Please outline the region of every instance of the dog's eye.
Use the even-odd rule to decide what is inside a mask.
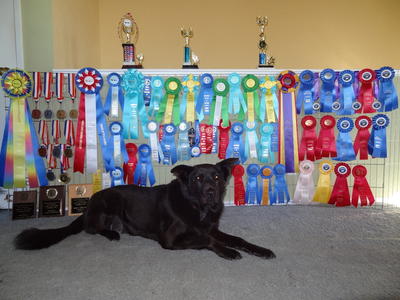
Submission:
[[[198,175],[198,176],[193,177],[193,181],[196,182],[197,181],[201,181],[202,180],[202,176]]]
[[[220,178],[219,175],[215,175],[214,178],[217,182]]]

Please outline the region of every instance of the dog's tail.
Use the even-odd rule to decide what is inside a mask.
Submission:
[[[23,231],[15,238],[14,243],[16,249],[21,249],[30,250],[46,248],[59,242],[69,236],[75,234],[79,233],[83,230],[84,226],[83,221],[85,216],[81,215],[70,224],[64,227],[59,228],[55,229],[44,229],[30,228]]]

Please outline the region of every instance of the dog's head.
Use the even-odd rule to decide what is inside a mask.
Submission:
[[[181,184],[181,189],[186,198],[198,203],[192,203],[200,208],[206,207],[212,209],[222,205],[223,198],[231,173],[232,167],[238,162],[238,158],[228,158],[214,165],[210,164],[202,164],[194,166],[181,165],[174,167],[171,171],[177,178]]]

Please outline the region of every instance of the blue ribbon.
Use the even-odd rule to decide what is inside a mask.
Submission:
[[[398,108],[398,97],[396,89],[393,83],[393,79],[395,75],[393,68],[389,67],[381,67],[376,73],[379,81],[379,85],[378,100],[382,105],[380,111],[390,111],[394,110]]]
[[[145,76],[144,79],[144,85],[143,96],[144,104],[145,106],[149,106],[151,101],[151,84],[152,80],[151,76]]]
[[[211,153],[217,153],[218,151],[218,128],[217,126],[213,126],[213,145]]]
[[[229,114],[238,114],[240,110],[241,106],[245,114],[247,111],[247,107],[243,94],[241,90],[241,78],[239,74],[237,73],[231,73],[228,77],[228,82],[230,86],[229,101],[229,109],[228,107]]]
[[[260,173],[260,169],[259,165],[255,164],[249,164],[247,168],[247,180],[245,196],[245,203],[248,204],[256,204],[260,205],[261,203],[260,184],[259,186],[258,176]]]
[[[273,128],[273,132],[271,136],[271,151],[274,152],[279,152],[279,124],[277,123],[272,123]]]
[[[337,140],[336,139],[337,157],[333,160],[344,161],[349,161],[357,159],[355,153],[353,146],[351,137],[349,133],[350,133],[354,126],[353,120],[347,117],[341,117],[337,122],[337,126],[339,133]]]
[[[212,101],[214,96],[214,92],[212,87],[213,83],[213,79],[212,75],[208,73],[205,73],[200,76],[200,84],[201,84],[199,93],[197,98],[196,107],[196,111],[199,121],[203,120],[204,116],[210,114]]]
[[[289,202],[290,200],[290,196],[288,191],[288,187],[285,178],[285,172],[286,168],[283,164],[278,164],[274,166],[273,171],[274,176],[275,174],[274,190],[271,198],[270,199],[270,203],[271,205],[276,204],[285,204]]]
[[[108,144],[109,138],[109,134],[107,124],[104,116],[102,103],[101,98],[99,92],[96,95],[96,114],[97,132],[101,147],[104,167],[107,172],[111,171],[114,167],[114,163],[112,155],[113,152],[110,153]]]
[[[264,123],[261,127],[260,132],[261,135],[261,139],[259,145],[259,152],[258,150],[259,155],[258,160],[263,163],[274,163],[275,159],[275,156],[273,151],[272,150],[272,135],[274,130],[274,126],[273,123]]]
[[[338,113],[336,114],[345,115],[349,115],[354,114],[354,110],[352,106],[356,98],[355,95],[353,85],[355,78],[354,72],[350,70],[344,70],[339,73],[339,83],[341,84],[340,97],[339,96],[340,110],[336,112]]]
[[[312,114],[315,112],[313,108],[314,98],[314,93],[313,89],[314,83],[314,73],[309,70],[305,70],[300,73],[299,79],[300,81],[300,87],[298,91],[296,103],[296,108],[297,114],[300,114],[302,110],[302,106],[304,106],[304,114]]]
[[[113,187],[119,185],[123,185],[124,183],[124,179],[123,181],[124,175],[122,168],[118,167],[115,167],[114,169],[110,171],[111,182],[111,186]]]
[[[245,155],[246,157],[250,157],[250,140],[252,136],[255,138],[255,142],[257,154],[257,159],[258,157],[259,143],[257,133],[255,132],[256,130],[257,126],[257,122],[254,122],[254,127],[250,128],[246,122],[245,128],[246,132],[245,149]],[[256,134],[252,134],[254,131],[255,133]]]
[[[164,155],[163,164],[172,165],[174,165],[177,161],[177,154],[175,142],[175,137],[176,129],[175,124],[171,123],[169,124],[165,124],[163,127],[163,136],[161,142],[161,147]]]
[[[108,90],[104,107],[104,113],[108,116],[110,112],[112,103],[112,93],[113,87],[117,87],[118,91],[118,100],[121,107],[122,109],[124,106],[124,95],[121,86],[121,76],[117,73],[110,73],[107,77],[107,81],[109,85],[109,89]]]
[[[177,150],[178,160],[182,161],[191,159],[191,150],[188,137],[188,124],[184,122],[180,122],[182,123],[179,125],[178,142],[178,148]]]
[[[230,157],[240,158],[241,163],[246,163],[244,162],[248,159],[247,158],[245,154],[245,145],[243,141],[243,136],[242,136],[244,129],[242,124],[238,122],[236,122],[232,124],[231,129],[231,137],[228,145],[226,154],[226,158],[232,158]]]
[[[153,78],[152,76],[151,87],[151,97],[150,104],[148,112],[148,116],[152,118],[156,116],[160,106],[160,103],[164,96],[164,81],[162,77],[158,76],[154,76]]]
[[[6,118],[4,131],[1,148],[0,157],[0,186],[4,186],[4,174],[6,162],[7,145],[8,137],[8,133],[10,118],[11,109],[10,108],[7,112]]]
[[[199,120],[195,120],[195,125],[194,132],[195,130],[194,137],[195,138],[191,137],[192,140],[189,140],[189,143],[193,143],[193,145],[191,147],[191,156],[194,157],[199,157],[201,154],[201,150],[199,146],[200,142],[200,124]]]
[[[115,150],[114,147],[114,143],[113,139],[115,135],[121,135],[121,132],[123,132],[123,127],[121,123],[119,122],[113,122],[109,125],[111,136],[110,134],[108,145],[108,152],[111,157],[110,162],[111,162],[109,166],[110,170],[114,169],[115,168],[115,164],[114,157],[113,155]],[[122,136],[120,136],[120,145],[119,145],[122,158],[123,162],[127,163],[129,159],[128,153],[127,153],[125,144],[124,140]],[[113,128],[117,128],[114,126],[118,126],[120,128],[119,131],[114,131]]]
[[[153,167],[151,161],[151,150],[150,146],[146,144],[143,144],[139,146],[138,151],[138,163],[135,170],[134,177],[134,184],[141,186],[147,186],[147,177],[149,180],[150,186],[153,186],[156,181],[155,178]]]
[[[123,125],[123,137],[126,139],[138,139],[138,117],[140,106],[139,99],[143,99],[143,74],[135,70],[129,70],[122,76],[122,86],[125,92],[125,98],[124,102],[122,123]]]
[[[390,122],[389,117],[383,114],[376,114],[372,119],[372,129],[369,141],[368,142],[368,152],[372,157],[385,158],[387,157],[386,129]]]
[[[332,112],[332,105],[335,100],[336,97],[335,92],[335,84],[336,74],[334,70],[327,68],[329,69],[324,69],[320,74],[320,78],[322,82],[320,98],[321,109],[319,110],[322,112]]]

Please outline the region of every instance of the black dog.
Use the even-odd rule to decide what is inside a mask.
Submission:
[[[181,165],[174,167],[171,171],[177,178],[170,183],[153,187],[140,187],[132,185],[122,185],[103,190],[94,194],[90,201],[86,212],[75,220],[68,226],[57,229],[49,229],[41,230],[34,228],[25,230],[18,235],[15,240],[16,249],[39,249],[48,247],[62,240],[70,235],[79,233],[83,230],[91,234],[100,234],[111,240],[120,240],[120,232],[137,235],[155,240],[165,249],[209,249],[225,259],[241,259],[241,254],[232,248],[245,251],[251,254],[265,258],[275,258],[272,251],[247,242],[241,238],[224,233],[218,230],[219,220],[223,210],[223,199],[231,169],[238,159],[232,158],[221,161],[215,165],[205,164],[194,166]]]

